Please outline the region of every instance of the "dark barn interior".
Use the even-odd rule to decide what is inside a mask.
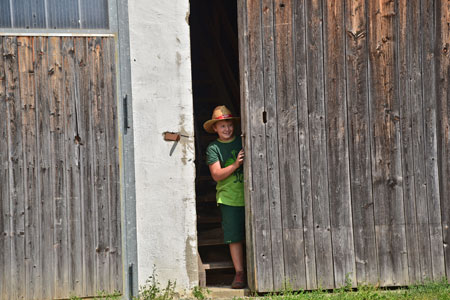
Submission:
[[[214,285],[229,285],[234,275],[234,271],[228,248],[223,242],[220,212],[217,206],[215,196],[215,183],[212,179],[206,162],[205,151],[209,143],[218,137],[215,135],[206,133],[203,128],[203,123],[210,118],[214,107],[225,104],[234,114],[239,115],[240,111],[239,70],[237,24],[237,9],[235,1],[210,0],[212,1],[191,0],[190,28],[191,33],[192,74],[196,144],[196,187],[198,244],[201,261],[199,265],[201,284]],[[235,135],[240,136],[240,131],[237,127]]]

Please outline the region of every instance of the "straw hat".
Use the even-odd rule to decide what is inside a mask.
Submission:
[[[211,120],[206,121],[203,125],[204,129],[209,133],[213,133],[215,132],[213,128],[213,126],[216,122],[224,120],[237,120],[241,119],[238,117],[234,117],[230,111],[226,106],[217,106],[214,110],[212,115]]]

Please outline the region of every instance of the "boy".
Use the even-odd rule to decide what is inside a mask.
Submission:
[[[235,270],[236,274],[231,287],[234,289],[240,289],[245,287],[246,283],[246,277],[244,269],[244,259],[245,219],[243,178],[243,169],[242,167],[244,156],[241,139],[234,136],[234,121],[240,118],[234,117],[228,109],[224,106],[219,106],[214,109],[211,120],[204,123],[204,129],[210,133],[217,133],[218,139],[209,145],[206,152],[207,156],[207,160],[212,178],[217,182],[216,191],[216,199],[221,211],[222,217],[222,227],[224,231],[224,242],[229,245],[230,252]]]

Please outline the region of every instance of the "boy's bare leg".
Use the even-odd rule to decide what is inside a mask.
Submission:
[[[244,271],[244,263],[243,246],[243,242],[237,242],[235,243],[230,243],[229,246],[232,259],[234,267],[236,272],[239,272]]]
[[[236,274],[231,286],[231,288],[236,289],[241,289],[245,287],[246,285],[246,279],[244,267],[244,255],[243,242],[239,242],[235,243],[232,243],[229,245],[233,263],[235,268]]]

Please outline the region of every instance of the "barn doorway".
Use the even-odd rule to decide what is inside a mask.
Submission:
[[[210,175],[206,161],[205,150],[209,143],[216,139],[216,135],[206,133],[202,126],[205,121],[210,119],[213,108],[219,105],[226,105],[234,114],[239,115],[240,111],[238,40],[237,11],[237,1],[210,0],[212,1],[191,0],[190,24],[192,67],[192,76],[196,145],[196,200],[199,260],[200,284],[212,286],[230,285],[234,275],[234,270],[228,248],[223,242],[220,212],[215,200],[215,184]],[[236,128],[236,135],[240,137],[240,128]]]

